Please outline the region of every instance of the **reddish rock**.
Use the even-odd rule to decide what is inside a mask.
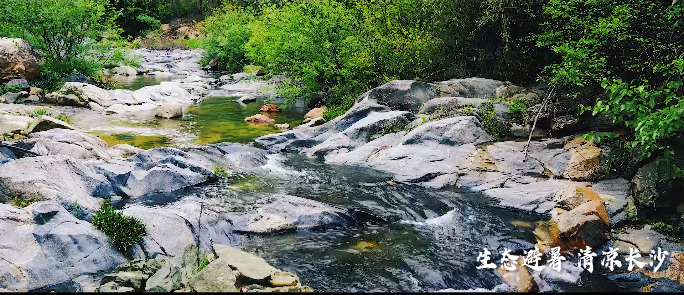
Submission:
[[[256,115],[249,117],[245,118],[244,120],[249,123],[260,125],[274,124],[275,120],[264,115],[260,114],[256,114]]]
[[[277,106],[273,104],[266,104],[260,108],[260,112],[277,112],[281,111],[277,108]]]

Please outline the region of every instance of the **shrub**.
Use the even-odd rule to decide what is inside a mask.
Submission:
[[[246,63],[245,54],[245,45],[249,40],[251,33],[250,29],[248,25],[254,18],[248,13],[243,11],[232,5],[226,5],[216,14],[206,19],[203,29],[204,36],[201,40],[200,46],[205,50],[201,60],[201,65],[207,65],[211,64],[229,72],[240,72]]]
[[[100,209],[94,213],[92,223],[97,229],[103,232],[112,239],[114,245],[121,251],[126,251],[129,246],[139,243],[141,243],[145,233],[145,226],[139,221],[132,217],[124,216],[121,212],[117,210],[106,200]]]

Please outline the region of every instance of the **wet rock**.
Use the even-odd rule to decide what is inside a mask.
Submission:
[[[273,274],[280,271],[267,263],[264,259],[249,253],[241,251],[228,245],[218,244],[213,244],[213,249],[217,256],[217,261],[222,259],[222,262],[227,264],[238,272],[240,277],[243,277],[248,280],[257,281],[263,281],[268,278]]]
[[[284,131],[289,129],[290,125],[286,123],[284,124],[275,124],[275,127],[280,130],[284,130]]]
[[[0,164],[3,164],[10,161],[17,159],[16,155],[8,148],[6,147],[0,147]]]
[[[459,79],[454,79],[446,81],[438,82],[436,84],[440,92],[440,96],[451,97],[487,98],[496,96],[496,89],[504,85],[504,82],[488,79],[480,78],[476,78]]]
[[[182,117],[183,115],[183,110],[182,105],[181,105],[177,103],[165,103],[158,107],[156,111],[155,116],[167,119]]]
[[[277,106],[273,104],[265,104],[267,105],[263,105],[260,109],[260,112],[277,112],[281,111],[277,108]]]
[[[661,268],[658,272],[654,272],[647,270],[642,270],[646,275],[652,278],[666,278],[679,283],[680,285],[684,285],[684,252],[672,251],[669,256],[669,266],[665,269]]]
[[[284,272],[282,271],[278,272],[272,273],[269,279],[269,284],[274,287],[276,287],[295,286],[299,284],[299,278],[294,274],[290,272]]]
[[[58,155],[60,156],[46,156],[23,158],[9,162],[0,167],[0,178],[10,193],[30,199],[47,200],[53,200],[67,207],[76,201],[86,212],[96,210],[102,202],[101,198],[106,198],[114,194],[111,185],[102,175],[98,174],[80,162],[70,157]]]
[[[7,133],[11,133],[23,130],[27,128],[35,119],[25,116],[7,115],[0,115],[0,134]]]
[[[241,96],[238,100],[237,98],[237,102],[246,104],[247,103],[255,102],[256,101],[256,97],[253,95],[243,95],[245,96]]]
[[[261,114],[256,114],[256,115],[249,117],[245,118],[244,121],[250,123],[259,125],[268,124],[274,124],[275,120]]]
[[[0,80],[7,80],[20,77],[26,79],[32,80],[38,77],[40,70],[40,63],[38,59],[34,54],[31,46],[25,41],[19,38],[0,38]]]
[[[322,117],[327,108],[326,106],[322,106],[322,107],[313,108],[304,115],[304,119],[313,119],[317,118]]]
[[[237,280],[232,270],[227,258],[219,257],[203,269],[190,279],[189,285],[193,292],[236,292],[238,291],[235,285]]]
[[[5,290],[26,292],[66,282],[85,274],[95,275],[99,272],[108,271],[127,260],[111,246],[111,240],[86,221],[79,220],[59,205],[51,202],[37,202],[23,209],[19,209],[5,204],[0,204],[0,256],[4,258],[0,263],[0,272],[4,274],[0,279],[0,283]]]
[[[609,238],[607,234],[610,223],[605,207],[601,201],[589,201],[563,214],[557,215],[556,220],[559,231],[559,236],[562,249],[583,249],[585,246],[596,247],[603,245]]]
[[[256,213],[238,216],[232,218],[234,230],[239,232],[256,233],[271,233],[295,229],[300,230],[313,229],[328,226],[342,225],[347,223],[350,217],[343,210],[337,209],[319,202],[294,196],[284,195],[271,195],[258,200],[256,204]]]
[[[505,285],[507,286],[510,291],[515,292],[521,292],[526,293],[539,291],[539,287],[530,273],[524,265],[523,267],[523,258],[521,257],[516,261],[515,270],[506,270],[500,267],[496,269],[501,275]]]
[[[5,84],[6,87],[16,87],[20,89],[20,90],[27,91],[31,89],[30,85],[26,79],[12,79]]]
[[[684,246],[679,244],[668,241],[665,236],[653,230],[651,225],[646,225],[640,229],[627,228],[624,233],[615,234],[615,240],[628,243],[637,247],[642,252],[640,253],[648,254],[653,250],[657,251],[657,248],[660,247],[670,252],[673,251],[684,251]]]
[[[540,213],[547,213],[551,211],[555,203],[553,199],[556,193],[561,186],[563,182],[556,180],[534,182],[513,187],[505,188],[495,188],[482,191],[487,196],[493,198],[499,201],[499,206],[516,208],[524,210],[534,211]]]

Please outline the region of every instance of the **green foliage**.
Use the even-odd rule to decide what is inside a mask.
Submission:
[[[130,37],[143,36],[152,31],[159,28],[160,24],[165,23],[181,18],[194,19],[207,14],[220,5],[220,0],[193,0],[171,1],[145,0],[109,0],[108,4],[111,8],[118,16],[115,20],[116,24],[123,29],[123,36]]]
[[[550,0],[543,10],[549,20],[541,25],[545,31],[537,36],[538,45],[552,49],[561,60],[546,67],[546,80],[563,89],[570,98],[576,98],[576,103],[583,104],[582,111],[591,110],[594,115],[606,115],[614,121],[630,128],[634,133],[634,139],[631,143],[632,147],[639,147],[641,159],[656,157],[671,161],[675,158],[671,142],[684,132],[684,53],[684,26],[684,3],[652,0],[603,1],[565,0]]]
[[[679,240],[683,239],[682,238],[682,229],[680,225],[675,226],[659,221],[652,224],[652,229],[657,232],[667,236]]]
[[[34,118],[45,115],[50,115],[48,111],[42,108],[41,109],[37,109],[28,111],[26,111],[26,115],[30,117]]]
[[[527,109],[532,106],[531,102],[526,100],[522,100],[512,99],[509,105],[510,116],[511,116],[510,122],[515,123],[520,125],[524,124],[524,115]]]
[[[314,101],[324,100],[328,108],[323,117],[329,121],[349,109],[358,95],[372,88],[396,79],[412,79],[429,81],[442,80],[465,76],[483,76],[511,80],[510,76],[519,78],[513,81],[533,81],[537,69],[531,61],[538,50],[523,48],[520,44],[532,44],[530,40],[522,40],[522,36],[537,31],[538,24],[532,21],[536,13],[540,12],[542,1],[498,0],[417,1],[413,0],[389,1],[227,1],[221,11],[206,20],[203,47],[206,51],[204,63],[218,66],[231,72],[240,71],[245,64],[263,66],[266,75],[286,74],[293,82],[280,84],[278,91],[290,102],[299,99]],[[502,23],[507,25],[501,30]]]
[[[248,13],[243,11],[232,5],[226,5],[216,14],[210,17],[205,21],[206,25],[203,28],[204,36],[201,41],[201,46],[205,51],[201,60],[201,64],[206,65],[210,64],[231,72],[240,72],[246,63],[245,54],[245,45],[249,40],[251,33],[250,29],[248,25],[254,18]]]
[[[194,269],[194,273],[197,273],[204,269],[205,267],[209,265],[210,262],[209,261],[208,257],[205,252],[202,256],[201,260],[199,262],[199,266]]]
[[[12,205],[19,208],[23,208],[32,204],[39,201],[41,200],[37,198],[28,198],[20,196],[14,196],[10,198],[10,200]]]
[[[16,93],[21,91],[21,87],[19,86],[8,86],[0,85],[0,95],[2,95],[6,93]]]
[[[92,223],[97,229],[103,232],[112,239],[115,246],[122,252],[126,251],[129,246],[142,242],[142,239],[145,234],[145,228],[143,224],[135,218],[126,216],[109,204],[109,200],[105,200],[105,202],[98,211],[95,212],[93,216]]]
[[[7,0],[0,2],[0,36],[16,37],[25,39],[32,47],[43,62],[41,69],[41,75],[35,85],[44,89],[48,92],[53,91],[59,88],[64,77],[73,73],[80,73],[90,77],[96,78],[100,76],[100,71],[106,63],[117,63],[121,57],[117,46],[123,44],[123,40],[119,36],[113,20],[119,15],[108,10],[108,6],[101,1],[85,0],[30,1],[26,0]]]
[[[495,111],[494,107],[492,103],[487,102],[480,105],[475,115],[478,119],[482,125],[483,129],[489,134],[496,140],[497,140],[503,137],[503,125],[498,118]]]
[[[217,177],[221,178],[225,178],[229,176],[229,174],[226,170],[221,167],[217,167],[214,169],[214,173]]]
[[[86,214],[82,208],[78,203],[79,202],[75,201],[70,205],[70,210],[72,214],[79,219],[82,220],[86,217]]]

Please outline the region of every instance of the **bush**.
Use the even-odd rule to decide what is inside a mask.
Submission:
[[[125,216],[119,211],[118,211],[106,200],[100,209],[94,213],[92,223],[97,229],[103,232],[112,239],[114,245],[122,252],[126,251],[129,246],[139,243],[141,243],[145,233],[145,226],[139,221],[132,217]]]
[[[684,49],[684,1],[634,0],[618,1],[550,0],[543,9],[548,21],[542,24],[544,31],[536,37],[539,46],[552,49],[559,56],[559,61],[545,68],[546,80],[562,89],[576,104],[589,105],[581,109],[593,111],[594,115],[604,115],[634,131],[634,139],[630,145],[640,148],[640,158],[652,158],[659,157],[671,161],[675,157],[672,145],[684,132],[684,57],[681,53]],[[674,165],[675,175],[682,176],[682,169]]]
[[[245,55],[245,45],[248,41],[251,34],[248,24],[253,19],[251,15],[231,5],[226,5],[215,15],[210,17],[205,21],[206,25],[203,28],[204,37],[201,40],[200,46],[205,50],[201,60],[202,65],[212,65],[232,73],[241,71],[246,62]]]

